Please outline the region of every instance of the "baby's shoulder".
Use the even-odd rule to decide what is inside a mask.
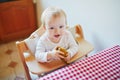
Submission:
[[[44,35],[41,35],[40,39],[38,40],[43,41],[47,40],[47,38],[46,34],[42,34]]]
[[[71,35],[71,33],[68,29],[67,31],[66,29],[65,34],[67,36]]]

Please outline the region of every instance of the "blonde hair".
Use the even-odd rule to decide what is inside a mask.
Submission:
[[[46,20],[51,18],[52,17],[56,18],[56,17],[60,16],[64,16],[65,18],[66,19],[66,14],[65,13],[62,9],[55,7],[49,7],[42,13],[41,18],[42,25],[40,26],[45,26],[45,24]],[[67,22],[65,19],[66,23],[67,25]]]

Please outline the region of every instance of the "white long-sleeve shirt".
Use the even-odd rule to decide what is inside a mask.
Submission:
[[[54,48],[58,46],[62,47],[66,49],[72,58],[75,54],[76,54],[78,50],[78,46],[75,40],[69,30],[68,32],[67,29],[64,34],[58,43],[54,43],[51,41],[50,40],[47,36],[47,34],[45,33],[42,35],[38,41],[38,43],[36,47],[36,50],[35,55],[36,59],[40,62],[47,62],[47,56],[48,52],[53,50]]]

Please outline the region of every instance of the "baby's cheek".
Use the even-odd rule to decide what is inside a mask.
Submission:
[[[65,34],[65,30],[62,30],[61,33],[63,36]]]

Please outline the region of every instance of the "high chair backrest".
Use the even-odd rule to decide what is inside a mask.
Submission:
[[[38,40],[40,37],[45,31],[44,27],[40,27],[40,28],[31,34],[30,37],[24,40],[26,44],[29,49],[33,54],[34,55],[36,49],[36,45]],[[71,31],[71,32],[77,43],[79,42],[77,41],[81,39],[85,39],[84,38],[81,26],[79,25],[77,25],[73,27],[67,27],[68,30]],[[79,38],[80,39],[78,39],[78,38]]]
[[[27,80],[31,80],[30,79],[29,71],[33,73],[33,74],[37,74],[38,75],[42,73],[46,73],[61,67],[67,65],[64,62],[60,61],[55,61],[48,63],[38,63],[35,59],[34,55],[36,48],[37,42],[40,37],[44,32],[45,31],[43,27],[41,27],[38,29],[30,35],[31,36],[26,39],[22,41],[17,41],[16,43],[19,53],[22,62],[25,70],[25,73]],[[72,32],[73,36],[78,44],[79,49],[78,53],[74,56],[72,58],[68,63],[74,62],[75,61],[82,57],[87,55],[89,52],[93,50],[93,46],[88,42],[84,39],[84,37],[82,29],[80,25],[77,25],[73,27],[68,27],[68,31],[69,30]],[[30,53],[27,55],[25,55],[25,53]]]

